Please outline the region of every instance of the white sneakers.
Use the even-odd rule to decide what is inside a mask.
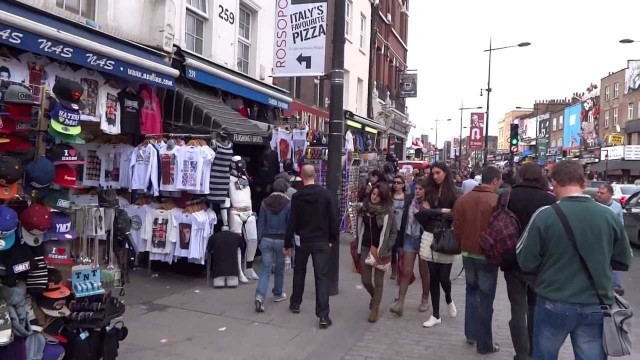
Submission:
[[[259,278],[253,268],[248,268],[244,271],[244,275],[245,275],[247,279],[252,280],[258,280]]]
[[[457,309],[454,303],[452,301],[448,306],[449,315],[453,318],[455,318],[457,315]]]
[[[423,327],[428,328],[430,328],[436,325],[441,324],[441,319],[438,319],[433,316],[431,316],[429,320],[423,323]]]

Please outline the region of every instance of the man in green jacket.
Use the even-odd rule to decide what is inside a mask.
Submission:
[[[533,345],[533,359],[546,359],[557,358],[560,349],[568,335],[571,335],[575,359],[606,359],[602,342],[602,326],[603,312],[600,306],[599,297],[608,305],[614,302],[612,270],[628,271],[631,260],[631,248],[623,226],[612,211],[582,193],[585,185],[584,170],[578,161],[562,161],[554,166],[552,173],[553,186],[559,201],[558,205],[565,214],[574,233],[580,253],[585,260],[594,279],[597,290],[593,288],[586,272],[554,209],[549,206],[539,209],[524,232],[517,247],[518,262],[523,271],[538,273],[536,291],[538,295],[534,324]]]

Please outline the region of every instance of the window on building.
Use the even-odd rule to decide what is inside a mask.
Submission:
[[[292,77],[291,79],[290,77],[291,88],[291,92],[295,98],[300,98],[301,94],[302,82],[302,78],[300,77]]]
[[[357,87],[356,108],[356,112],[360,114],[364,113],[366,109],[365,110],[366,106],[364,103],[364,83],[362,79],[358,78],[357,81]]]
[[[366,36],[367,20],[366,16],[362,13],[361,12],[360,23],[360,38],[359,45],[360,49],[364,50],[366,46]]]
[[[605,101],[609,101],[610,99],[610,86],[606,86],[605,89]]]
[[[634,103],[629,103],[628,106],[628,113],[627,120],[632,120],[634,117]]]
[[[351,22],[352,16],[353,4],[352,0],[347,0],[346,2],[345,17],[345,35],[348,37],[352,36],[351,35]]]
[[[609,127],[610,121],[610,115],[609,110],[606,110],[604,114],[604,127],[607,128]]]
[[[559,130],[562,130],[563,128],[564,118],[565,117],[561,115],[559,118],[558,127]]]
[[[206,14],[207,12],[206,4],[207,0],[186,0],[187,5],[188,5],[199,11],[200,11]]]
[[[56,5],[57,7],[88,19],[95,20],[95,8],[96,0],[56,0]]]
[[[204,20],[196,15],[192,11],[187,11],[185,20],[186,22],[185,37],[187,50],[191,51],[198,54],[202,55],[204,50]]]
[[[251,39],[252,13],[247,9],[241,6],[239,7],[238,35],[238,43],[237,70],[245,74],[249,74],[251,47]]]
[[[613,124],[614,126],[619,125],[618,118],[618,108],[616,107],[614,108],[613,109]]]
[[[613,99],[618,98],[619,94],[619,84],[617,81],[614,85],[614,90]]]
[[[557,129],[557,118],[553,118],[552,123],[552,131],[556,131]]]

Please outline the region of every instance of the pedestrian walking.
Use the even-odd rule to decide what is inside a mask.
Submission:
[[[274,285],[273,290],[274,302],[280,302],[287,299],[287,295],[283,291],[285,266],[284,241],[290,214],[291,203],[289,198],[285,193],[289,187],[288,183],[282,179],[277,179],[272,186],[273,193],[263,200],[260,207],[257,226],[258,238],[260,242],[262,265],[259,276],[258,284],[255,295],[255,310],[258,312],[265,312],[264,304],[270,281],[272,268],[274,271]]]
[[[454,232],[457,238],[461,243],[466,282],[465,325],[465,335],[468,343],[476,345],[478,353],[483,354],[493,353],[499,351],[499,346],[493,343],[492,330],[493,303],[495,298],[498,268],[486,259],[480,246],[481,234],[486,228],[492,215],[498,197],[497,192],[501,184],[501,171],[495,167],[489,166],[482,171],[482,184],[477,186],[459,198],[453,211],[454,223]]]
[[[503,250],[501,269],[503,270],[511,309],[511,318],[509,322],[509,327],[513,345],[516,352],[517,360],[530,360],[533,351],[532,342],[534,317],[536,300],[535,285],[535,273],[523,272],[519,267],[516,256],[516,244],[534,214],[539,208],[551,205],[556,202],[556,197],[548,192],[548,183],[539,164],[528,163],[521,166],[517,173],[519,182],[513,186],[509,194],[509,200],[506,208],[515,215],[520,225],[520,231],[516,234],[513,242],[514,246]]]
[[[614,213],[620,220],[624,226],[624,222],[623,209],[620,203],[615,201],[612,199],[613,193],[613,187],[609,184],[605,184],[600,187],[598,191],[596,200],[600,203],[610,208]],[[623,296],[624,292],[621,281],[621,274],[615,270],[613,273],[613,282],[614,290],[618,295]]]
[[[308,259],[311,257],[313,262],[316,291],[316,315],[319,319],[319,328],[325,329],[331,326],[332,322],[329,316],[329,291],[328,274],[330,246],[339,244],[339,218],[337,212],[337,207],[330,192],[320,185],[315,184],[316,174],[314,167],[310,165],[304,165],[301,172],[302,179],[304,186],[293,195],[291,206],[291,213],[285,237],[285,249],[289,256],[294,244],[294,233],[300,236],[300,244],[295,247],[295,264],[293,280],[293,291],[290,302],[290,311],[299,314],[304,290]]]
[[[582,164],[572,161],[561,161],[553,167],[551,176],[555,193],[560,200],[557,204],[539,209],[533,216],[517,246],[517,258],[522,271],[537,271],[536,291],[538,295],[535,313],[533,340],[533,359],[556,359],[565,340],[570,334],[575,358],[579,360],[587,359],[591,360],[606,359],[602,340],[604,311],[601,305],[610,305],[614,303],[612,270],[628,271],[631,260],[631,249],[624,227],[612,211],[598,204],[589,196],[584,195],[585,180]]]
[[[466,194],[472,190],[477,186],[478,186],[478,182],[475,179],[476,175],[474,171],[470,171],[468,179],[464,180],[462,184],[462,190],[463,194]]]
[[[275,180],[281,179],[285,181],[287,186],[287,190],[285,191],[285,195],[286,195],[291,199],[294,193],[295,194],[297,190],[293,188],[291,184],[292,178],[298,178],[294,176],[293,176],[286,172],[283,172],[275,176]]]
[[[398,232],[400,232],[402,220],[408,195],[406,193],[406,184],[404,178],[397,174],[393,179],[392,188],[392,195],[393,207],[395,218],[395,222]],[[391,262],[391,274],[390,279],[395,280],[397,276],[398,245],[397,240],[393,248]]]
[[[403,254],[403,262],[400,277],[399,295],[397,300],[390,306],[390,311],[398,316],[402,316],[406,294],[412,279],[416,257],[420,250],[420,243],[423,230],[414,216],[422,207],[425,200],[425,193],[427,186],[427,181],[423,178],[416,180],[415,195],[406,206],[402,217],[400,230],[402,234],[399,238],[401,242],[398,246],[402,246]],[[421,301],[418,310],[425,313],[429,308],[429,304],[428,300],[430,283],[429,280],[429,271],[427,261],[419,259],[418,263],[419,271],[421,277],[422,289]]]
[[[389,187],[383,183],[377,183],[373,188],[369,196],[365,201],[358,214],[357,223],[357,229],[358,249],[361,261],[361,277],[363,286],[371,296],[369,304],[370,313],[368,319],[369,323],[378,321],[379,308],[382,298],[385,272],[392,260],[391,255],[396,239],[397,229]]]
[[[423,327],[432,327],[441,323],[440,311],[440,287],[444,291],[448,312],[451,317],[457,317],[457,310],[451,295],[451,284],[450,275],[455,255],[438,252],[431,248],[435,240],[434,235],[438,230],[451,229],[452,219],[452,210],[459,195],[458,191],[455,187],[450,168],[445,163],[435,163],[430,174],[427,178],[426,200],[423,204],[423,208],[414,216],[424,231],[421,239],[420,260],[427,260],[430,282],[430,292],[432,307],[432,314],[428,320],[423,323]]]

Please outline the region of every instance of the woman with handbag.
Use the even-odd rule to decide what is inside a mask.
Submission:
[[[361,264],[361,277],[363,285],[372,298],[369,304],[370,312],[368,322],[377,322],[378,314],[383,292],[384,276],[390,265],[392,249],[395,243],[397,231],[390,192],[386,184],[380,182],[374,185],[358,214],[357,223],[357,238]]]
[[[453,235],[451,228],[452,220],[451,211],[459,195],[455,187],[450,168],[445,163],[437,163],[432,166],[432,172],[427,178],[426,200],[422,209],[414,216],[424,230],[421,240],[419,257],[427,261],[430,277],[430,291],[433,311],[430,319],[423,323],[423,327],[432,327],[441,323],[440,311],[440,286],[443,289],[450,317],[456,317],[457,310],[451,296],[451,283],[450,276],[453,262],[456,255],[460,253],[460,245]]]

